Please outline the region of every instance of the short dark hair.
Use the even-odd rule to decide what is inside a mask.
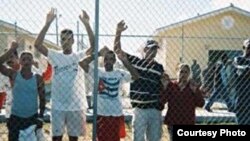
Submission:
[[[63,29],[61,32],[61,34],[73,34],[73,31],[69,29]]]
[[[105,55],[108,54],[113,54],[115,57],[115,55],[114,51],[110,50],[108,52],[107,51]]]
[[[106,53],[104,56],[104,59],[106,55],[109,54],[113,55],[116,60],[116,56],[114,52],[115,51],[110,50],[107,52]]]
[[[62,34],[72,35],[73,38],[73,31],[69,29],[65,29],[61,31],[61,35]]]
[[[33,59],[33,54],[29,51],[23,51],[22,53],[21,51],[20,58],[24,55],[27,54],[31,56],[32,56]]]

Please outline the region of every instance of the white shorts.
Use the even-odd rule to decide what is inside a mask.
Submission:
[[[161,140],[162,132],[162,118],[161,111],[158,110],[153,108],[146,109],[134,108],[133,114],[132,127],[133,127],[132,130],[133,136],[132,134],[133,141],[145,141],[145,134],[148,141],[159,141]]]
[[[72,137],[84,136],[86,131],[86,116],[84,111],[66,111],[52,110],[51,116],[52,130],[52,136],[62,136],[64,133],[66,128],[68,136],[74,136]]]

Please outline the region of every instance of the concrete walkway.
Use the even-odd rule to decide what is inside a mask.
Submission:
[[[235,114],[227,111],[226,106],[222,103],[217,103],[217,102],[212,106],[213,112],[209,112],[201,108],[197,108],[196,111],[196,122],[200,124],[212,124],[216,123],[217,124],[232,123],[236,123],[236,121]],[[132,121],[133,110],[129,105],[128,107],[128,103],[124,103],[127,105],[125,106],[124,107],[124,113],[126,122],[128,122],[128,123]],[[93,120],[93,110],[91,109],[87,111],[87,120],[88,122],[92,122]],[[6,121],[5,114],[5,109],[2,109],[0,115],[0,122],[4,122]],[[45,121],[49,122],[50,120],[50,114],[51,116],[50,110],[46,110],[45,113]],[[162,114],[163,119],[166,113],[167,109],[168,108],[164,109],[162,113]]]

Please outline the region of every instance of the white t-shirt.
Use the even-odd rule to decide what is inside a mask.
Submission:
[[[121,88],[124,83],[131,82],[132,80],[131,74],[125,71],[118,69],[108,72],[103,69],[98,68],[99,86],[99,91],[97,97],[97,113],[98,115],[107,116],[119,116],[123,115],[123,111],[122,106],[121,97],[119,93]],[[95,67],[91,66],[90,66],[89,74],[93,76],[94,68]],[[103,85],[103,88],[100,92],[100,87],[102,87]]]
[[[52,110],[71,111],[86,110],[87,102],[86,104],[86,99],[84,82],[84,72],[77,63],[83,58],[85,54],[83,52],[78,54],[74,53],[72,53],[68,55],[66,55],[61,52],[49,49],[48,54],[48,59],[51,64],[53,68],[52,89],[51,87],[52,95],[51,93],[52,99]]]
[[[85,82],[84,80],[85,86],[85,91],[88,96],[91,96],[93,91],[94,85],[94,76],[93,75],[89,75],[89,73],[85,73],[85,77],[84,75],[85,79]],[[94,62],[93,60],[90,64],[90,65],[94,65],[93,62]]]

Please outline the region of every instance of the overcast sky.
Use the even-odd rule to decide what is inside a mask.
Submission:
[[[231,3],[243,9],[250,11],[250,0],[100,0],[99,7],[100,5],[100,34],[114,34],[116,25],[120,20],[124,19],[129,28],[123,33],[127,35],[152,35],[155,29],[186,19],[196,16],[198,13],[203,14],[219,8],[226,7]],[[0,15],[0,20],[2,20],[11,23],[17,22],[17,25],[33,33],[38,33],[44,24],[46,15],[51,7],[57,8],[58,14],[62,16],[58,20],[59,31],[64,28],[72,28],[76,34],[78,16],[83,8],[89,13],[91,20],[91,24],[94,25],[95,4],[95,0],[0,0],[0,6],[1,10]],[[123,43],[131,48],[135,46],[140,46],[147,37],[143,38],[123,38]],[[109,37],[107,38],[100,38],[100,46],[106,45],[111,46],[114,39]],[[50,33],[56,33],[56,26],[54,21],[49,30]],[[81,23],[80,25],[80,33],[86,33]],[[47,36],[48,39],[54,42],[56,38]]]

